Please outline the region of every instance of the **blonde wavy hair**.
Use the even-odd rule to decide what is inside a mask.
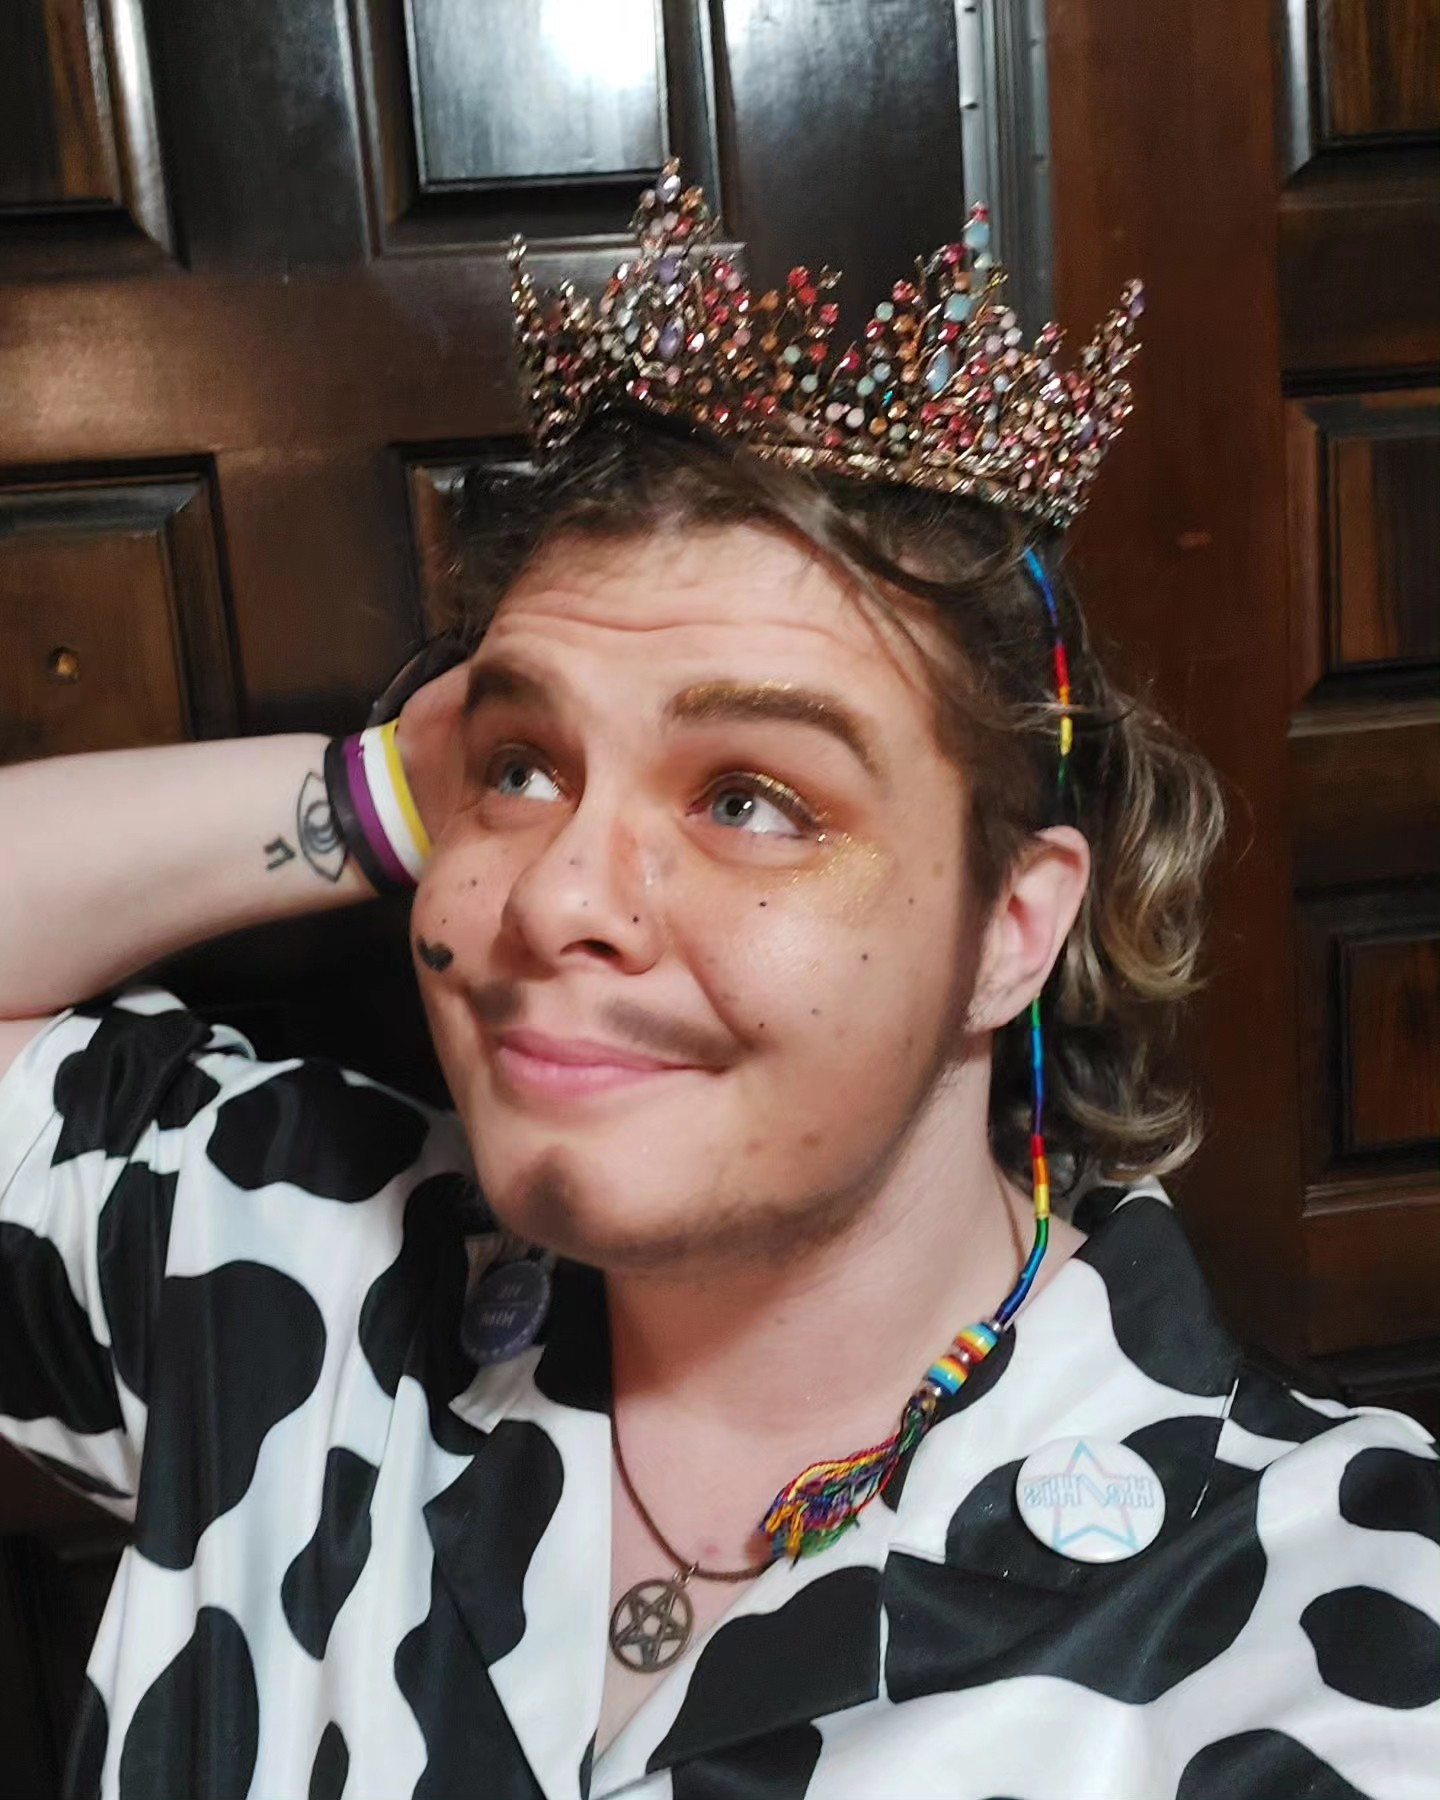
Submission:
[[[1210,765],[1151,707],[1112,684],[1091,647],[1081,608],[1061,567],[1057,535],[999,506],[907,488],[810,476],[644,414],[609,413],[536,468],[472,473],[456,498],[459,560],[451,575],[449,629],[473,648],[514,580],[541,550],[567,537],[613,540],[657,530],[765,523],[800,540],[828,563],[868,610],[899,625],[920,651],[932,686],[936,735],[968,779],[972,892],[988,909],[1032,834],[1061,821],[1075,825],[1090,842],[1093,869],[1082,906],[1047,987],[1046,1136],[1058,1195],[1097,1178],[1126,1180],[1173,1171],[1192,1155],[1202,1136],[1198,1105],[1176,1063],[1183,1004],[1200,983],[1205,877],[1225,831],[1222,792]],[[1001,1168],[1023,1188],[1030,1178],[1030,1051],[1027,1013],[996,1033],[990,1103],[990,1146]],[[1046,567],[1068,652],[1075,732],[1063,812],[1057,811],[1058,708],[1048,618],[1025,557],[1032,548]]]

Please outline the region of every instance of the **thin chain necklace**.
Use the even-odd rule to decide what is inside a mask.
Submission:
[[[694,1632],[694,1608],[686,1589],[693,1579],[737,1584],[759,1577],[770,1565],[772,1557],[741,1570],[711,1570],[680,1556],[663,1535],[635,1489],[622,1454],[616,1423],[612,1414],[611,1433],[616,1467],[626,1494],[647,1531],[676,1568],[672,1577],[648,1579],[635,1584],[622,1595],[611,1616],[609,1638],[612,1653],[624,1667],[643,1673],[658,1673],[683,1655]]]

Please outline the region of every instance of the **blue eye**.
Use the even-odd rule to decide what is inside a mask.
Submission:
[[[514,750],[506,750],[493,757],[487,767],[485,777],[487,784],[504,796],[548,803],[564,798],[552,775],[533,756]]]
[[[754,787],[732,783],[714,790],[709,798],[708,813],[713,822],[724,827],[755,835],[779,835],[794,837],[804,835],[799,820],[775,801],[756,791]]]

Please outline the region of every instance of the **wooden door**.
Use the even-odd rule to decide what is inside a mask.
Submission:
[[[708,188],[755,280],[774,283],[798,261],[845,267],[845,317],[853,326],[916,254],[956,235],[971,199],[987,198],[1032,332],[1052,310],[1082,342],[1133,272],[1150,283],[1136,415],[1078,538],[1083,591],[1130,672],[1148,676],[1229,780],[1236,822],[1217,898],[1214,981],[1196,1017],[1196,1059],[1212,1122],[1208,1147],[1178,1189],[1193,1233],[1241,1331],[1291,1353],[1337,1353],[1368,1395],[1431,1403],[1440,1385],[1437,1073],[1436,589],[1437,0],[1049,0],[903,0],[118,0],[6,0],[0,37],[0,760],[211,735],[350,728],[444,603],[448,491],[468,463],[513,450],[519,427],[503,247],[515,228],[532,238],[541,275],[609,272],[637,193],[669,147]],[[402,902],[380,902],[333,918],[240,935],[155,971],[202,1010],[242,1026],[265,1054],[320,1052],[443,1101],[409,967]],[[114,1544],[29,1470],[3,1467],[0,1648],[8,1794],[47,1794]]]
[[[1094,614],[1227,777],[1234,819],[1216,901],[1211,986],[1196,1014],[1195,1044],[1211,1137],[1176,1189],[1211,1276],[1242,1332],[1287,1356],[1325,1362],[1357,1398],[1407,1407],[1440,1431],[1440,0],[1051,0],[1049,58],[1058,294],[1062,317],[1084,319],[1108,290],[1117,258],[1150,282],[1133,433],[1077,537],[1082,583]]]
[[[852,275],[846,313],[855,323],[918,253],[958,234],[987,152],[981,102],[962,110],[961,92],[986,93],[976,22],[944,0],[216,0],[5,0],[0,23],[0,760],[205,737],[293,730],[350,731],[444,603],[448,492],[467,463],[511,450],[521,428],[504,255],[513,230],[531,237],[541,278],[609,273],[639,193],[670,148],[719,203],[726,235],[767,285],[800,260],[840,262]],[[163,963],[153,972],[206,1014],[235,1021],[265,1054],[322,1053],[443,1102],[408,961],[403,902],[380,902],[323,920],[248,933]],[[7,1796],[49,1795],[115,1544],[84,1507],[12,1457],[0,1470],[0,1730],[7,1748]]]

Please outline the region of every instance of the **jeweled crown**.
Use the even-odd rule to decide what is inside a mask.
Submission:
[[[1132,279],[1073,370],[1054,366],[1063,331],[1049,322],[1028,350],[1015,314],[1004,302],[1005,270],[991,257],[988,210],[974,206],[958,243],[947,244],[896,285],[865,327],[864,340],[832,359],[837,271],[793,268],[785,290],[752,296],[731,260],[712,251],[714,224],[701,188],[684,186],[673,158],[634,215],[635,255],[619,264],[597,304],[564,281],[557,290],[537,290],[526,266],[526,244],[517,236],[510,255],[517,340],[529,380],[532,433],[542,453],[566,442],[592,412],[623,399],[743,441],[753,452],[788,464],[852,477],[973,495],[1065,527],[1080,513],[1101,460],[1133,407],[1123,372],[1136,352],[1135,322],[1143,311],[1143,285]]]

